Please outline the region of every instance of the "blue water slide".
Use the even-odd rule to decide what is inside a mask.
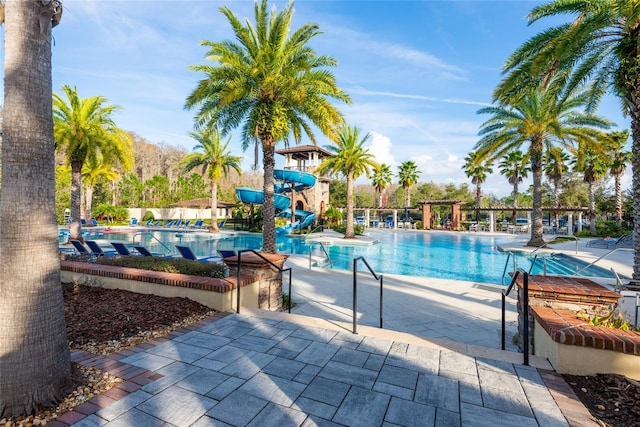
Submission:
[[[316,184],[316,176],[309,173],[291,170],[282,170],[278,169],[274,171],[274,180],[281,181],[285,184],[278,184],[278,187],[286,187],[285,191],[290,191],[290,185],[286,184],[293,184],[296,191],[301,191],[307,188],[312,187]]]
[[[274,172],[274,179],[280,182],[274,185],[275,196],[274,205],[278,216],[290,218],[291,214],[290,206],[291,202],[289,198],[283,195],[283,193],[289,193],[293,190],[297,192],[314,186],[316,182],[316,177],[309,173],[291,170],[284,170],[276,169]],[[296,210],[295,215],[290,224],[276,229],[277,234],[287,234],[296,229],[301,229],[310,226],[315,220],[315,213],[308,211]],[[236,192],[238,197],[243,203],[258,204],[263,204],[264,200],[264,195],[262,190],[257,190],[246,187],[237,187]]]
[[[262,190],[257,190],[246,187],[239,187],[235,190],[240,201],[244,203],[255,204],[263,204],[264,200],[264,194]],[[289,208],[290,204],[290,199],[287,197],[280,194],[274,194],[274,205],[277,210],[283,210]]]

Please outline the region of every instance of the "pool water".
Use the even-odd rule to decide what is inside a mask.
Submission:
[[[370,245],[325,245],[335,269],[352,270],[354,258],[363,256],[376,273],[408,275],[501,284],[507,258],[507,254],[498,250],[498,246],[513,243],[517,237],[507,236],[481,236],[463,233],[434,233],[382,230],[370,230],[366,234],[380,242]],[[197,256],[210,256],[220,250],[237,250],[250,249],[259,250],[262,246],[262,235],[241,233],[236,235],[196,233],[170,230],[141,232],[137,229],[125,230],[115,229],[110,232],[91,231],[87,238],[122,242],[129,245],[140,244],[157,253],[176,252],[174,244],[189,246]],[[303,238],[292,236],[278,236],[276,245],[279,253],[309,255],[310,245],[314,259],[319,260],[323,255],[319,244],[306,244]],[[564,262],[547,262],[546,269],[547,274],[573,274],[587,264],[566,256]],[[529,271],[532,262],[524,253],[516,254],[517,267]],[[606,277],[611,277],[611,272],[595,267],[579,274]],[[543,263],[538,259],[532,270],[532,274],[542,274]],[[366,269],[363,263],[358,263],[358,270]],[[566,271],[565,263],[571,263],[570,271]]]

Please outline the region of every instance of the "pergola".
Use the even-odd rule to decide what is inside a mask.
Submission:
[[[431,205],[451,205],[451,217],[450,230],[460,230],[461,219],[460,214],[462,202],[461,200],[431,200],[429,201],[423,201],[418,203],[422,206],[422,219],[423,217],[422,225],[425,230],[435,228],[433,223],[434,219],[431,212]]]

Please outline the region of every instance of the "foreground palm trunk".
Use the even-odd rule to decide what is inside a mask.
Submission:
[[[355,238],[354,223],[354,208],[353,185],[353,176],[351,173],[347,173],[346,178],[347,193],[346,198],[346,228],[344,238],[347,239],[351,239]]]
[[[633,280],[640,280],[640,97],[640,87],[636,92],[636,99],[639,105],[632,109],[631,113],[632,119],[632,151],[633,155],[632,160],[632,187],[633,209],[633,233],[632,233],[634,245],[634,257]]]
[[[54,203],[54,148],[52,114],[51,59],[51,29],[46,25],[40,28],[39,20],[44,7],[40,1],[5,0],[5,90],[2,156],[2,182],[0,207],[0,419],[35,411],[37,405],[51,403],[65,395],[70,384],[70,358],[65,333]]]
[[[542,159],[543,147],[541,138],[537,137],[531,140],[530,154],[531,158],[531,168],[533,179],[533,208],[531,236],[527,246],[539,247],[544,244],[542,218]]]
[[[209,233],[219,233],[219,230],[217,222],[217,181],[212,180],[211,183],[211,225],[209,229]]]
[[[263,200],[263,246],[262,251],[273,254],[277,253],[276,245],[275,222],[275,195],[274,186],[275,182],[273,173],[275,165],[275,142],[265,138],[262,140],[263,148],[263,163],[264,169]],[[292,222],[296,220],[293,215],[292,217]]]

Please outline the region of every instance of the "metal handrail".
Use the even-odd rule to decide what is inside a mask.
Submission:
[[[315,241],[313,241],[309,243],[309,269],[311,269],[312,265],[312,249],[314,244],[319,244],[321,248],[324,253],[326,258],[329,262],[329,263],[332,269],[333,268],[333,264],[331,259],[323,243],[324,242]]]
[[[141,233],[136,233],[132,236],[132,240],[133,244],[137,243],[135,242],[136,236],[140,236],[145,235],[151,236],[151,238],[155,240],[169,252],[167,253],[173,253],[172,249],[167,246],[160,240],[151,233],[149,232],[139,232]]]
[[[310,233],[306,236],[310,235],[316,231],[316,230],[321,229],[321,231],[324,231],[324,227],[326,226],[322,225],[319,225],[315,227],[309,232]],[[306,240],[306,237],[305,238]]]
[[[502,278],[502,284],[504,287],[505,283],[505,278],[509,261],[512,255],[513,257],[513,271],[515,272],[517,269],[517,263],[515,254],[511,251],[507,251],[507,257],[503,271]]]
[[[617,251],[634,251],[634,249],[628,248],[615,248],[601,256],[586,266],[576,272],[576,276],[579,273],[592,266],[609,255]]]
[[[515,285],[519,274],[523,274],[522,314],[523,328],[523,343],[524,365],[529,365],[529,322],[528,281],[529,273],[528,273],[521,269],[517,269],[514,274],[510,283],[507,289],[503,291],[501,296],[502,302],[501,337],[501,349],[505,351],[506,321],[506,297],[511,291]]]
[[[281,273],[288,271],[289,273],[289,284],[288,313],[291,313],[291,306],[292,294],[291,296],[292,269],[291,267],[283,269],[275,264],[258,252],[252,249],[247,249],[238,251],[237,256],[237,270],[236,274],[237,298],[237,304],[236,313],[239,314],[240,312],[240,291],[241,287],[240,274],[241,259],[242,253],[251,252],[253,253],[277,269]]]
[[[381,273],[379,276],[375,273],[366,260],[362,255],[358,257],[353,259],[353,330],[352,334],[357,334],[357,322],[356,318],[357,306],[357,261],[363,261],[366,266],[375,279],[379,280],[380,286],[379,292],[380,296],[379,318],[380,322],[380,328],[383,328],[383,276]]]

